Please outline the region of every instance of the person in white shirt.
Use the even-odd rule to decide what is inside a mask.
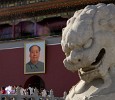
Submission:
[[[25,92],[24,87],[23,89],[21,85],[19,86],[20,90],[20,94],[23,95],[25,95]]]
[[[28,89],[29,94],[28,92],[29,95],[33,95],[34,93],[34,88],[30,85],[32,84],[29,84]]]
[[[46,97],[47,95],[47,93],[45,89],[43,89],[41,93],[42,97]]]

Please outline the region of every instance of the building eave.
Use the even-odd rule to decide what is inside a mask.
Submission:
[[[2,21],[16,19],[25,18],[29,18],[35,16],[53,15],[57,14],[58,13],[66,12],[75,11],[76,9],[80,9],[86,6],[87,5],[101,3],[111,3],[115,2],[114,0],[94,0],[96,1],[90,0],[70,0],[72,1],[68,0],[62,0],[60,3],[59,0],[54,0],[56,1],[50,1],[46,2],[36,3],[26,5],[13,7],[0,9],[0,20]]]

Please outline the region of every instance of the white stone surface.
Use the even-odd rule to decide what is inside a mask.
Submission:
[[[87,6],[83,9],[75,12],[73,17],[72,17],[67,21],[67,25],[66,26],[62,31],[62,39],[61,41],[62,49],[67,57],[63,61],[66,68],[71,71],[74,72],[78,71],[79,72],[80,82],[74,86],[72,88],[66,98],[66,100],[114,100],[113,97],[115,98],[115,86],[114,88],[115,80],[115,72],[114,68],[115,64],[115,17],[115,5],[113,4],[106,4],[100,3],[96,5],[89,5]]]

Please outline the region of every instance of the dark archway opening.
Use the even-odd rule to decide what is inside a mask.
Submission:
[[[26,82],[25,81],[24,88],[28,88],[29,83],[30,84],[34,87],[35,87],[39,90],[41,90],[41,88],[45,88],[45,84],[43,80],[41,80],[43,79],[38,76],[34,75],[35,76],[31,76]]]

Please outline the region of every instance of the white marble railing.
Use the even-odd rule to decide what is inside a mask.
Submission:
[[[0,94],[0,100],[65,100],[67,94],[68,93],[64,92],[63,97],[56,97],[53,95],[53,91],[51,90],[50,89],[50,94],[48,96],[44,97],[43,97],[39,95],[38,96],[38,92],[37,89],[36,89],[33,95],[21,95],[19,91],[21,90],[19,90],[15,93],[17,94]]]

